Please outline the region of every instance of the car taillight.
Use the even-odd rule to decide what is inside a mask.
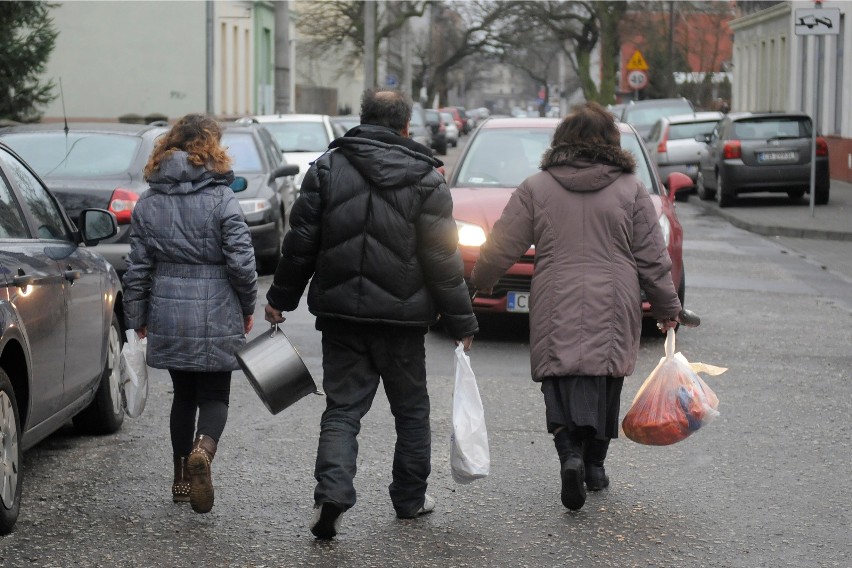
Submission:
[[[442,121],[439,126],[439,132],[446,132],[446,127],[444,123]]]
[[[725,143],[723,153],[725,159],[738,159],[742,157],[741,142],[738,140],[732,140]]]
[[[113,191],[108,209],[116,216],[118,224],[125,224],[130,223],[133,210],[139,198],[138,194],[130,190],[118,188]]]
[[[658,145],[657,152],[662,154],[667,152],[667,139],[669,130],[667,126],[663,135],[662,139]]]
[[[816,137],[816,156],[828,156],[828,148],[826,140],[822,137]]]

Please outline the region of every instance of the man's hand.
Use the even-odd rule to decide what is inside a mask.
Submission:
[[[267,304],[264,309],[265,313],[265,320],[273,324],[276,324],[284,322],[286,318],[283,316],[283,312]]]
[[[147,334],[147,326],[142,326],[142,327],[135,330],[138,338],[141,340],[146,338]]]
[[[676,320],[666,319],[664,320],[658,320],[657,327],[661,332],[661,333],[666,334],[669,329],[673,329],[677,326],[678,322]]]
[[[253,315],[247,315],[245,316],[244,317],[244,326],[245,332],[244,332],[247,336],[253,327],[254,318]]]
[[[460,340],[456,340],[455,343],[456,345],[463,344],[465,352],[470,351],[472,346],[473,340],[473,335],[464,337]]]

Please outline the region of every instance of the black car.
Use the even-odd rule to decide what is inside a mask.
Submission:
[[[426,125],[430,128],[432,135],[432,140],[431,147],[438,155],[446,155],[448,145],[445,127],[439,111],[434,109],[424,109]]]
[[[118,232],[114,215],[103,209],[81,208],[75,224],[33,170],[6,145],[0,142],[0,351],[0,535],[10,533],[17,519],[21,505],[23,452],[65,425],[70,418],[82,432],[103,434],[117,431],[123,423],[122,392],[118,360],[123,342],[122,290],[116,270],[96,251],[98,241],[112,237]]]
[[[261,124],[254,122],[242,121],[238,123],[223,123],[222,145],[226,147],[233,161],[232,168],[238,178],[233,186],[250,230],[258,263],[265,268],[273,268],[277,263],[284,235],[289,225],[289,215],[297,194],[292,177],[299,173],[299,166],[285,163],[280,147],[270,133]]]
[[[12,148],[37,172],[74,220],[84,208],[104,208],[115,214],[118,222],[118,235],[99,243],[98,249],[116,269],[120,276],[126,269],[126,260],[129,253],[129,235],[131,215],[139,196],[149,188],[143,177],[143,170],[153,149],[156,139],[169,129],[165,122],[146,125],[115,123],[69,123],[67,132],[61,123],[14,126],[0,130],[0,139]]]
[[[716,126],[711,134],[696,138],[707,143],[708,150],[701,158],[696,184],[697,195],[706,201],[715,197],[720,207],[732,206],[740,194],[760,192],[784,192],[793,200],[799,200],[810,191],[810,185],[813,126],[810,116],[803,113],[744,113],[728,113]],[[816,137],[815,204],[823,205],[828,203],[830,186],[828,145],[824,138]]]

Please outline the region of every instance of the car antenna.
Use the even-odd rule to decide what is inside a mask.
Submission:
[[[62,107],[64,123],[64,131],[67,138],[69,131],[67,117],[65,109],[64,98],[64,94],[62,86],[62,80],[60,76],[59,78],[60,96]]]

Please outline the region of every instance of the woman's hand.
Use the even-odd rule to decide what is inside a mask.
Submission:
[[[246,336],[249,332],[250,332],[253,327],[254,318],[253,315],[245,315],[244,318],[244,326]]]
[[[284,322],[286,318],[283,316],[283,312],[267,304],[264,309],[265,313],[265,320],[273,324],[276,324]]]

